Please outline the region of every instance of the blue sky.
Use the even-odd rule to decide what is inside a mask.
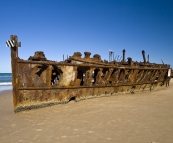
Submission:
[[[91,57],[95,54],[100,54],[103,60],[109,60],[109,50],[114,51],[114,55],[122,55],[122,50],[126,48],[126,57],[131,57],[135,61],[143,61],[141,51],[145,49],[146,56],[150,54],[150,62],[161,63],[161,58],[166,64],[170,64],[173,68],[173,1],[171,0],[0,0],[0,49],[0,72],[11,72],[11,65],[10,48],[5,46],[5,42],[9,39],[11,34],[17,35],[23,46],[19,48],[19,57],[23,59],[27,59],[31,56],[33,56],[35,51],[44,51],[45,55],[49,60],[62,61],[63,55],[68,56],[73,55],[73,52],[80,51],[84,56],[83,52],[88,51],[92,53]]]

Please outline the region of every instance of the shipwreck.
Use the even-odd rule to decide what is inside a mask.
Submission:
[[[71,56],[65,60],[59,62],[48,60],[47,59],[42,51],[37,51],[34,56],[30,56],[27,60],[20,59],[18,56],[18,47],[22,44],[18,40],[17,36],[11,35],[9,40],[6,41],[6,45],[11,48],[11,55],[12,77],[12,87],[14,108],[14,112],[18,112],[20,111],[40,108],[68,102],[71,100],[77,101],[90,98],[106,96],[117,95],[124,93],[132,93],[146,90],[150,91],[157,87],[164,85],[169,85],[169,78],[172,72],[168,65],[163,63],[161,64],[150,63],[149,61],[146,61],[145,53],[144,49],[142,52],[143,62],[134,62],[131,58],[125,59],[125,50],[123,50],[122,60],[120,61],[113,60],[111,61],[102,60],[100,55],[96,54],[91,58],[91,52],[84,52],[84,56],[82,59],[82,55],[80,52],[76,52]]]

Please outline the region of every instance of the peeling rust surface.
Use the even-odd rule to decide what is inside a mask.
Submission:
[[[123,57],[122,61],[113,61],[109,62],[101,59],[101,55],[95,54],[92,58],[90,52],[84,52],[84,58],[82,58],[82,54],[79,52],[75,52],[73,55],[62,62],[58,62],[47,60],[44,52],[40,51],[35,52],[34,56],[30,56],[27,60],[20,59],[18,56],[18,49],[17,44],[15,47],[11,47],[11,56],[12,74],[13,96],[14,108],[14,112],[17,112],[25,110],[35,109],[58,104],[66,103],[73,99],[77,101],[85,99],[106,96],[117,95],[125,93],[132,93],[141,91],[146,90],[150,91],[157,87],[164,85],[169,85],[169,79],[168,74],[169,66],[165,64],[161,64],[149,63],[149,61],[146,61],[145,55],[145,51],[142,49],[143,62],[134,62],[130,57],[126,62],[125,57],[125,50],[123,50]],[[11,34],[11,40],[18,42],[17,36]]]

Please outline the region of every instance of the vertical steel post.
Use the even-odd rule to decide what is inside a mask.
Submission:
[[[10,40],[14,41],[14,47],[11,47],[11,60],[12,76],[12,80],[13,92],[13,96],[14,110],[17,105],[17,100],[18,102],[17,95],[18,80],[17,76],[18,68],[17,64],[18,54],[18,37],[15,35],[11,35],[10,38]]]
[[[126,53],[125,49],[121,52],[123,52],[123,62],[125,62],[125,51]]]
[[[142,51],[143,59],[144,61],[144,65],[146,62],[145,51],[143,50]]]

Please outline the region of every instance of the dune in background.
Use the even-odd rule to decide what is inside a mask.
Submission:
[[[12,92],[11,90],[0,92],[0,142],[5,143],[19,142],[24,143],[45,143],[49,142],[71,143],[108,143],[172,143],[173,141],[173,80],[172,80],[169,87],[165,87],[157,88],[151,92],[147,91],[133,94],[126,94],[118,96],[114,96],[90,99],[85,100],[78,102],[71,101],[67,104],[61,104],[59,105],[16,113],[13,112]]]

